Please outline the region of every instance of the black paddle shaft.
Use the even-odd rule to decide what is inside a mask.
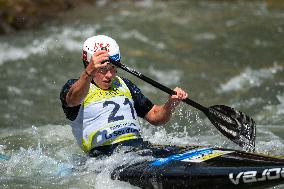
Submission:
[[[192,100],[188,98],[182,100],[188,104],[201,111],[206,115],[214,126],[225,136],[240,146],[244,147],[248,150],[254,150],[255,144],[255,123],[253,119],[234,109],[227,106],[222,105],[218,105],[207,108]],[[142,80],[163,91],[171,95],[177,94],[176,92],[169,88],[134,70],[119,62],[111,61],[111,63],[120,68],[131,74],[136,76]]]
[[[177,93],[173,90],[161,84],[146,76],[140,73],[135,70],[130,68],[123,64],[116,62],[111,61],[111,63],[124,70],[136,76],[142,80],[161,90],[169,94],[169,95],[173,95]],[[186,100],[182,100],[186,103],[198,109],[203,112],[207,115],[209,113],[209,109],[192,100],[188,98],[184,99]]]

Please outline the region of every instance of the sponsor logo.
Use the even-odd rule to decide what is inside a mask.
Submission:
[[[104,51],[105,50],[109,52],[110,52],[109,47],[110,49],[110,44],[108,43],[95,43],[94,46],[94,52],[97,52],[98,50],[102,50],[102,47]]]
[[[246,183],[250,183],[262,181],[273,180],[277,179],[284,178],[284,168],[269,168],[271,169],[266,169],[261,172],[255,171],[251,171],[239,172],[238,174],[230,173],[229,176],[230,181],[234,184],[237,185],[241,182]]]
[[[118,137],[118,136],[131,133],[135,134],[139,134],[141,132],[137,129],[129,127],[124,127],[126,128],[122,128],[113,132],[113,133],[108,134],[104,134],[104,136],[106,140]]]
[[[92,144],[93,146],[97,146],[101,145],[109,140],[110,140],[114,139],[123,135],[132,134],[138,137],[140,136],[140,130],[139,126],[134,123],[132,123],[126,122],[128,123],[124,123],[118,124],[113,126],[108,129],[106,129],[96,132],[94,136],[93,137]]]
[[[182,161],[189,162],[199,163],[219,156],[226,154],[234,152],[232,151],[226,151],[216,150],[212,150],[207,153],[203,153],[196,155],[198,156],[193,156],[193,157],[182,160]]]
[[[166,164],[174,160],[179,160],[181,161],[185,159],[188,159],[201,156],[203,154],[208,154],[213,151],[212,150],[211,148],[200,148],[202,149],[198,149],[190,150],[186,152],[181,154],[177,154],[164,158],[160,158],[155,161],[151,163],[151,165],[156,166],[160,166],[164,164]]]

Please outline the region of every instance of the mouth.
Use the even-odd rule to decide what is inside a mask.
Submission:
[[[106,84],[110,84],[112,80],[106,80],[102,81],[102,82]]]

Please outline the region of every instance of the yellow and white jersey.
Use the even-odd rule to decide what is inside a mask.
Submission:
[[[134,108],[134,103],[130,91],[125,83],[120,77],[116,77],[110,90],[103,90],[93,84],[90,84],[90,88],[86,97],[82,103],[78,114],[75,120],[71,124],[73,133],[77,141],[84,151],[88,151],[95,147],[108,145],[131,139],[140,138],[140,130],[141,130],[136,112]]]

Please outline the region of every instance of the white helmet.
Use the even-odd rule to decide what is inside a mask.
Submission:
[[[93,54],[98,51],[102,50],[102,48],[107,50],[109,55],[109,58],[114,61],[119,62],[121,58],[120,53],[119,47],[115,40],[110,37],[103,35],[99,35],[88,38],[84,43],[83,46],[82,58],[85,66],[85,68],[90,61]]]

